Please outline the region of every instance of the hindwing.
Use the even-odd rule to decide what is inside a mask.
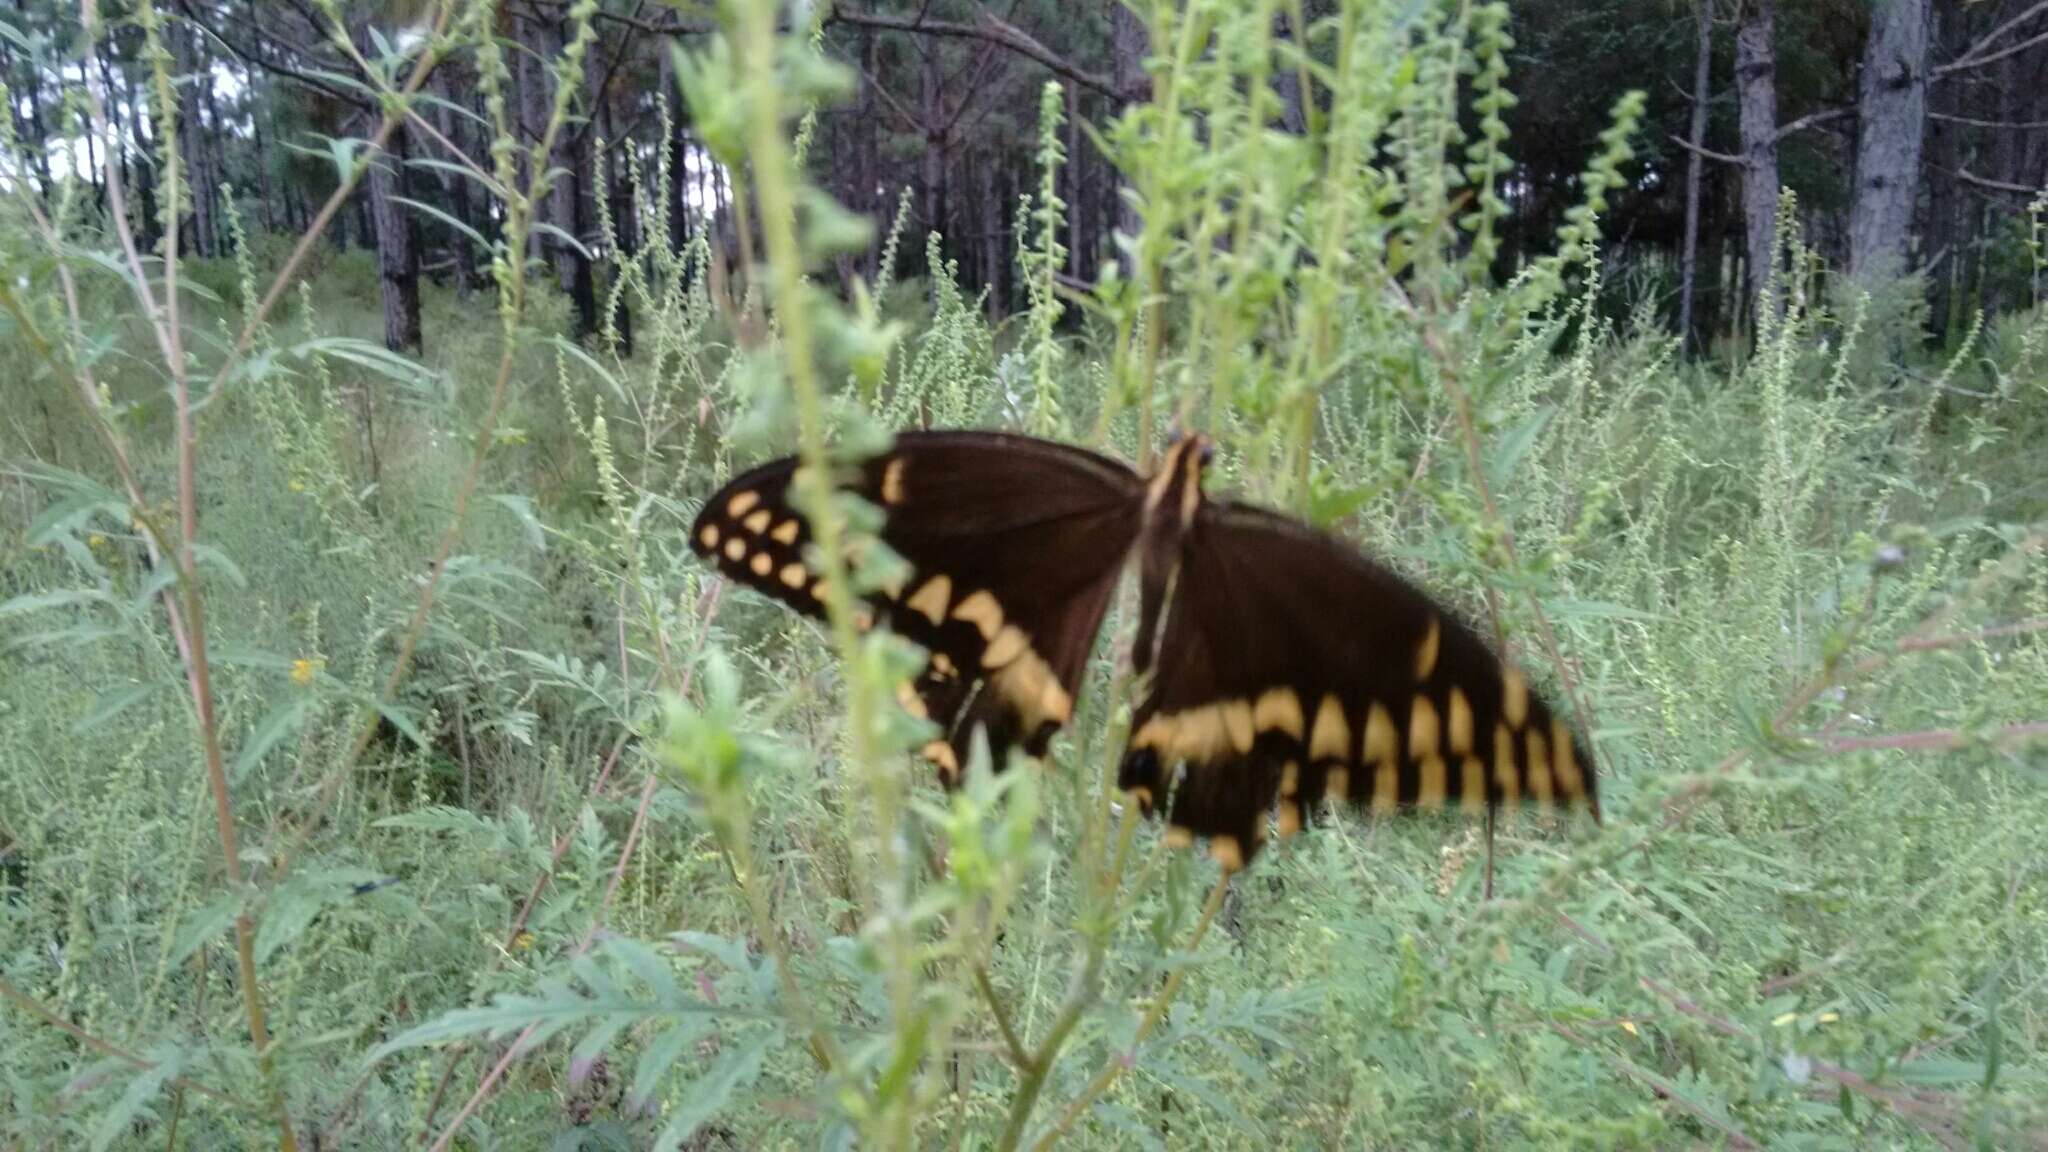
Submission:
[[[862,625],[882,624],[928,649],[928,665],[905,693],[905,706],[937,722],[945,736],[924,751],[949,782],[957,777],[976,727],[984,729],[997,767],[1013,744],[1041,756],[1053,733],[1069,719],[1089,651],[1139,524],[1142,484],[1124,465],[1080,449],[1000,432],[901,432],[890,451],[864,463],[846,485],[884,511],[881,539],[909,563],[908,577],[867,597]],[[815,617],[824,612],[809,523],[788,501],[796,460],[782,459],[746,472],[708,500],[692,529],[693,546],[725,575]]]
[[[1176,764],[1185,766],[1166,815],[1175,840],[1205,835],[1226,867],[1241,867],[1259,848],[1271,812],[1283,837],[1300,828],[1326,799],[1380,812],[1455,806],[1473,812],[1520,799],[1551,803],[1583,802],[1598,815],[1592,761],[1576,735],[1474,631],[1416,587],[1346,544],[1296,521],[1240,504],[1204,504],[1184,537],[1172,578],[1151,690],[1136,712],[1120,779],[1148,807],[1166,804]],[[1146,572],[1147,584],[1168,579],[1166,573]]]

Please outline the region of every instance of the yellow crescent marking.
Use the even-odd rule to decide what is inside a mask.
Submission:
[[[1417,694],[1413,700],[1408,731],[1408,755],[1410,759],[1417,759],[1436,754],[1439,750],[1442,736],[1439,718],[1435,705],[1426,695]]]
[[[1423,757],[1419,765],[1419,776],[1416,799],[1416,804],[1420,807],[1433,810],[1441,809],[1445,800],[1447,784],[1447,766],[1442,757],[1433,754]]]
[[[1024,730],[1028,735],[1048,720],[1063,726],[1071,717],[1072,701],[1048,665],[1037,654],[1026,649],[1018,658],[993,673],[989,684],[1019,715]]]
[[[906,603],[908,609],[922,613],[935,625],[942,622],[951,596],[951,579],[942,573],[931,578],[912,595]]]
[[[904,478],[905,462],[903,458],[899,457],[889,461],[885,469],[881,489],[883,504],[892,506],[901,503],[904,498]]]
[[[1191,846],[1194,840],[1194,835],[1191,829],[1180,825],[1172,825],[1167,828],[1163,838],[1167,847],[1176,849]]]
[[[773,571],[774,565],[773,559],[765,552],[757,552],[751,558],[749,564],[750,568],[757,577],[765,578]]]
[[[1376,701],[1371,704],[1364,734],[1363,758],[1365,762],[1385,765],[1390,768],[1397,755],[1397,741],[1390,715],[1382,704]]]
[[[1155,715],[1142,724],[1130,741],[1134,749],[1151,749],[1164,753],[1171,739],[1172,726],[1165,716]]]
[[[1222,722],[1232,746],[1241,754],[1247,753],[1251,750],[1255,737],[1254,719],[1252,707],[1243,700],[1232,700],[1216,706],[1220,711]]]
[[[1527,680],[1519,670],[1510,668],[1504,674],[1502,694],[1502,706],[1504,717],[1511,726],[1518,729],[1526,722],[1529,698]]]
[[[951,746],[943,741],[933,741],[922,748],[921,753],[926,759],[936,765],[947,783],[957,779],[960,771],[957,756]]]
[[[1334,760],[1349,761],[1351,751],[1348,725],[1343,708],[1334,694],[1323,696],[1310,737],[1310,758],[1314,761]]]
[[[765,508],[760,508],[745,518],[743,524],[746,530],[756,535],[764,533],[773,518],[772,512]]]
[[[956,670],[952,660],[945,652],[933,652],[930,661],[933,670],[942,678],[949,678],[954,675]]]
[[[1014,626],[1006,624],[988,645],[980,657],[983,668],[992,670],[1008,665],[1029,648],[1028,639],[1022,631]]]
[[[1210,854],[1219,864],[1226,874],[1240,871],[1244,865],[1243,851],[1235,836],[1220,835],[1211,838]]]
[[[928,718],[928,712],[922,699],[908,681],[900,681],[897,685],[896,694],[900,704],[905,711],[920,718]]]
[[[1194,709],[1176,715],[1171,722],[1171,730],[1174,738],[1172,759],[1203,763],[1218,759],[1228,739],[1221,711],[1211,706]]]
[[[811,585],[811,595],[822,604],[827,600],[831,585],[829,580],[820,578]]]
[[[778,524],[769,535],[772,539],[784,545],[794,545],[800,533],[801,525],[797,520],[791,519]]]
[[[737,562],[743,558],[746,552],[746,545],[744,540],[736,536],[726,540],[724,552],[729,561]]]
[[[1148,787],[1142,786],[1135,786],[1126,790],[1126,794],[1131,800],[1139,805],[1141,810],[1149,815],[1154,801],[1152,790]]]
[[[1290,799],[1282,799],[1276,813],[1277,834],[1283,839],[1293,836],[1301,830],[1302,824],[1299,803]]]
[[[1446,730],[1446,740],[1450,754],[1462,756],[1470,754],[1473,747],[1473,716],[1466,696],[1458,687],[1452,686],[1449,691]]]
[[[779,577],[783,584],[792,589],[802,588],[808,580],[808,571],[801,563],[791,563],[783,566],[779,573]]]
[[[1299,698],[1291,688],[1279,687],[1268,690],[1260,696],[1254,707],[1254,726],[1261,731],[1280,731],[1298,742],[1303,736],[1303,715]]]
[[[716,548],[720,538],[720,532],[716,525],[706,523],[700,531],[699,538],[704,550],[708,552]]]
[[[1441,624],[1437,617],[1431,616],[1426,632],[1418,645],[1415,656],[1415,674],[1418,682],[1427,681],[1431,676],[1438,660],[1441,636]]]
[[[1546,808],[1553,802],[1552,768],[1546,738],[1542,732],[1534,728],[1526,730],[1529,794]]]
[[[1349,768],[1333,767],[1326,773],[1324,794],[1325,798],[1334,802],[1343,802],[1349,799],[1350,773]]]
[[[1283,797],[1293,797],[1299,792],[1299,766],[1297,762],[1290,760],[1284,764],[1279,784],[1279,795]]]
[[[1462,783],[1460,788],[1461,808],[1468,814],[1481,814],[1486,807],[1486,772],[1484,764],[1476,757],[1468,755],[1463,760],[1461,766]]]
[[[759,504],[761,499],[759,493],[755,491],[749,490],[734,495],[729,501],[726,509],[728,518],[737,520],[745,515]]]
[[[1045,672],[1045,681],[1041,688],[1038,703],[1039,711],[1041,716],[1063,726],[1072,718],[1072,699],[1048,667]]]
[[[1516,763],[1516,743],[1513,734],[1505,723],[1496,723],[1494,765],[1495,781],[1503,803],[1514,804],[1520,799],[1520,779]]]
[[[1555,782],[1561,795],[1568,799],[1585,795],[1584,781],[1580,766],[1577,762],[1573,740],[1569,729],[1562,719],[1553,717],[1551,727],[1552,751],[1554,759]]]
[[[985,590],[979,590],[963,598],[955,607],[952,614],[954,619],[965,620],[974,624],[985,640],[993,640],[1002,627],[1004,615],[995,598]]]
[[[1374,791],[1371,802],[1371,810],[1376,813],[1389,813],[1395,809],[1398,797],[1398,778],[1396,768],[1391,761],[1381,761],[1375,771]]]

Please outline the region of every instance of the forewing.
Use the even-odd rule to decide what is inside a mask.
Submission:
[[[1455,806],[1474,812],[1518,799],[1597,806],[1592,760],[1575,734],[1473,630],[1419,589],[1341,541],[1277,514],[1241,505],[1204,506],[1184,542],[1150,693],[1138,709],[1120,777],[1147,806],[1166,803],[1175,764],[1186,765],[1167,814],[1173,837],[1211,836],[1213,852],[1228,865],[1239,866],[1258,850],[1271,811],[1282,835],[1292,834],[1327,798],[1382,812]]]
[[[1142,492],[1138,477],[1113,460],[1072,447],[1010,434],[979,432],[900,433],[890,451],[864,464],[850,486],[886,513],[881,538],[910,564],[909,577],[868,597],[864,625],[883,624],[930,650],[930,660],[904,703],[939,723],[947,737],[925,750],[949,781],[957,776],[976,726],[985,730],[998,767],[1011,744],[1037,756],[1066,719],[1118,573],[1137,530]],[[811,527],[788,501],[796,461],[784,459],[753,469],[710,498],[692,530],[693,546],[724,574],[809,615],[823,615],[820,577],[807,553]]]

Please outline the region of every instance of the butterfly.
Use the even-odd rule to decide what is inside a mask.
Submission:
[[[1329,801],[1380,813],[1452,806],[1478,814],[1502,803],[1581,804],[1599,816],[1593,762],[1582,739],[1471,628],[1410,582],[1335,537],[1268,509],[1206,498],[1201,481],[1213,447],[1201,434],[1176,439],[1151,477],[1089,450],[990,430],[900,432],[889,449],[839,479],[885,513],[880,538],[908,563],[908,575],[864,597],[861,627],[886,626],[929,652],[925,668],[900,694],[908,710],[933,720],[944,734],[921,750],[949,786],[957,783],[974,731],[981,730],[998,767],[1012,747],[1038,758],[1073,713],[1074,696],[1119,577],[1134,554],[1139,572],[1139,617],[1131,664],[1143,687],[1119,769],[1119,787],[1148,814],[1163,814],[1175,845],[1203,837],[1225,870],[1242,869],[1263,845],[1269,826],[1292,836]],[[748,470],[710,497],[692,527],[692,547],[726,576],[812,616],[824,616],[824,580],[806,556],[811,526],[788,502],[798,461],[789,457]]]

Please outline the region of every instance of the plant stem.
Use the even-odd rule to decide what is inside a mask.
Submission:
[[[1128,1065],[1124,1060],[1112,1057],[1083,1091],[1067,1107],[1055,1123],[1033,1146],[1035,1152],[1046,1152],[1117,1078]],[[1132,1041],[1131,1054],[1135,1058],[1136,1050],[1164,1017],[1183,981],[1188,966],[1184,965],[1169,973],[1160,992],[1142,1018]],[[1186,949],[1192,954],[1200,945],[1219,911],[1233,873],[1226,871],[1212,889]]]

